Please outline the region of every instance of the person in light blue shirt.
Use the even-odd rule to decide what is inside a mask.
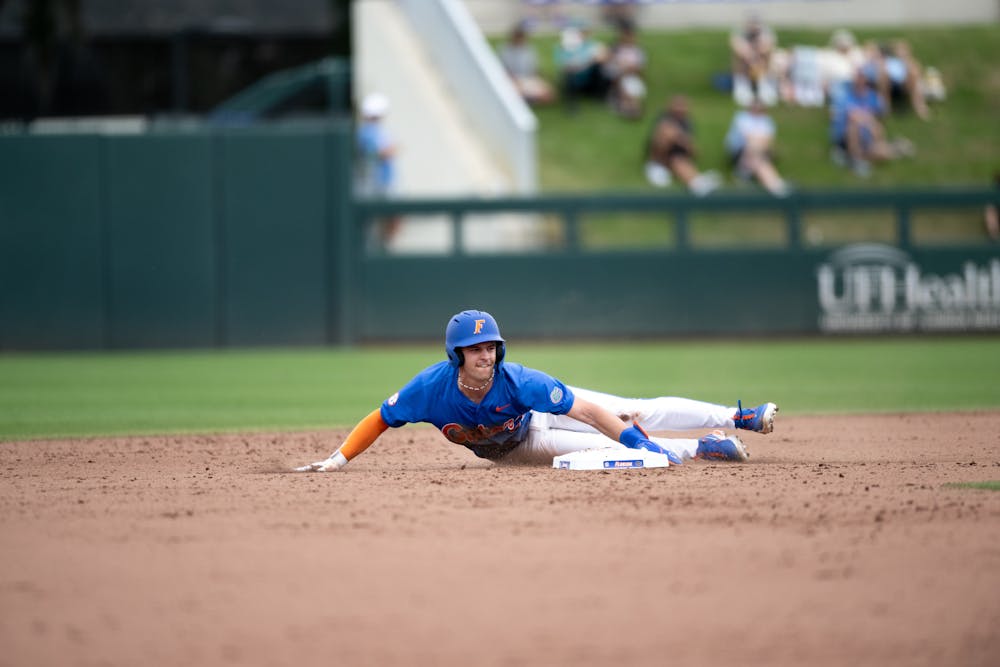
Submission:
[[[397,187],[396,158],[397,146],[383,119],[389,110],[389,102],[385,95],[376,92],[368,95],[362,101],[359,121],[356,132],[356,191],[358,195],[372,197],[387,197],[394,194]],[[401,223],[398,216],[379,221],[373,229],[377,241],[383,245],[388,244],[398,232]]]
[[[859,69],[855,74],[850,88],[836,101],[831,110],[830,134],[835,162],[844,162],[857,176],[866,177],[871,174],[871,162],[882,162],[913,154],[914,148],[909,140],[901,138],[891,142],[887,139],[885,128],[881,120],[886,113],[886,107],[883,99],[869,83],[865,73]]]
[[[867,61],[861,66],[869,83],[877,89],[887,110],[908,106],[923,120],[929,120],[930,114],[922,87],[923,72],[922,67],[913,54],[906,40],[897,40],[889,44],[869,43],[866,48]]]
[[[395,159],[397,147],[390,133],[383,122],[389,107],[388,99],[380,93],[372,93],[364,98],[361,108],[361,117],[357,128],[356,143],[358,162],[358,180],[359,194],[367,195],[386,196],[394,191],[396,184],[396,174]]]
[[[604,70],[604,65],[608,58],[608,49],[604,44],[592,37],[589,28],[582,24],[573,24],[563,29],[554,54],[554,62],[559,72],[562,95],[569,111],[575,112],[580,99],[586,97],[603,101],[608,94],[610,83]]]

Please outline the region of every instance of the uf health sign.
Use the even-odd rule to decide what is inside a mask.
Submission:
[[[857,244],[838,249],[816,268],[820,330],[829,333],[934,331],[947,332],[1000,330],[1000,258],[995,257],[977,260],[956,259],[952,270],[930,271],[897,247],[878,244]]]

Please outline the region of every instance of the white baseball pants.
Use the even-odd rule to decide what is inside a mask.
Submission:
[[[700,429],[733,428],[736,408],[678,397],[664,397],[640,399],[626,398],[570,386],[575,395],[601,406],[622,418],[627,423],[638,422],[648,433]],[[532,411],[528,438],[502,460],[506,463],[523,464],[551,463],[553,457],[581,450],[616,446],[625,447],[621,443],[611,440],[592,427],[570,417]],[[653,441],[685,458],[693,458],[697,451],[698,442],[696,438],[667,438],[653,435]]]

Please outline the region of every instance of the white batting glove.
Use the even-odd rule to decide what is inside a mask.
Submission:
[[[347,463],[347,459],[338,451],[333,454],[325,460],[312,463],[301,467],[295,468],[295,472],[330,472],[338,470]]]

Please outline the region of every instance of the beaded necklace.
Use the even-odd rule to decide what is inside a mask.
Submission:
[[[457,378],[457,382],[460,387],[469,391],[478,392],[483,390],[493,381],[495,374],[495,366],[492,371],[490,376],[484,384],[478,387],[475,387],[464,384],[461,380],[461,373],[458,374]]]

